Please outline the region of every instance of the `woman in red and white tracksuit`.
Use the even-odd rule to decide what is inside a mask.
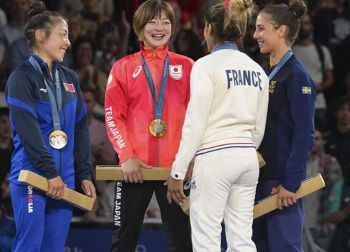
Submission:
[[[135,31],[141,42],[141,50],[135,54],[129,55],[116,62],[113,66],[107,84],[105,103],[105,118],[108,135],[111,142],[119,156],[124,176],[124,182],[116,182],[116,190],[113,237],[111,251],[135,251],[140,229],[146,209],[154,191],[161,211],[162,221],[167,232],[168,247],[169,251],[192,251],[188,218],[177,204],[168,204],[166,198],[167,187],[163,185],[164,181],[143,181],[140,168],[164,167],[170,169],[178,149],[181,137],[181,131],[189,98],[190,71],[194,62],[189,58],[170,52],[167,44],[174,29],[175,20],[173,10],[167,2],[154,0],[147,0],[135,11],[133,23]]]

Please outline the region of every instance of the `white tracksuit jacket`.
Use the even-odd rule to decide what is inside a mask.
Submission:
[[[176,179],[184,179],[188,165],[193,157],[201,153],[217,149],[224,145],[225,148],[239,144],[253,144],[257,149],[262,141],[265,127],[268,102],[268,88],[269,80],[262,68],[245,54],[237,50],[229,49],[222,49],[213,52],[195,62],[191,74],[191,96],[183,128],[181,141],[178,153],[172,167],[171,176]]]

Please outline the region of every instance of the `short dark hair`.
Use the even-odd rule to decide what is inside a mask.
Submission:
[[[342,96],[338,98],[334,103],[334,112],[337,113],[344,105],[348,105],[350,109],[350,98],[347,96]]]
[[[73,42],[72,46],[72,50],[73,62],[74,68],[78,68],[77,67],[76,65],[78,61],[77,54],[79,49],[81,45],[86,43],[90,45],[91,46],[92,54],[92,60],[91,64],[94,60],[94,57],[96,49],[94,42],[92,39],[86,36],[81,35]]]
[[[172,29],[172,34],[174,33],[175,25],[175,15],[173,10],[170,4],[167,2],[160,0],[147,0],[138,7],[134,14],[133,19],[133,27],[136,34],[139,40],[142,41],[144,40],[144,36],[143,32],[144,28],[148,22],[157,16],[161,16],[162,10],[169,19],[171,23]]]

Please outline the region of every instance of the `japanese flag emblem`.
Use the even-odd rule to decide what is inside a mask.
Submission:
[[[177,80],[181,79],[183,75],[182,66],[183,65],[170,65],[169,68],[170,75],[173,79]]]

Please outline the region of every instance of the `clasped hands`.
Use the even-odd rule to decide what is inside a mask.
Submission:
[[[271,194],[277,194],[278,202],[278,209],[282,210],[284,206],[285,207],[288,207],[292,205],[297,202],[296,196],[295,193],[291,192],[287,190],[281,185],[280,185],[277,187],[272,188]]]

